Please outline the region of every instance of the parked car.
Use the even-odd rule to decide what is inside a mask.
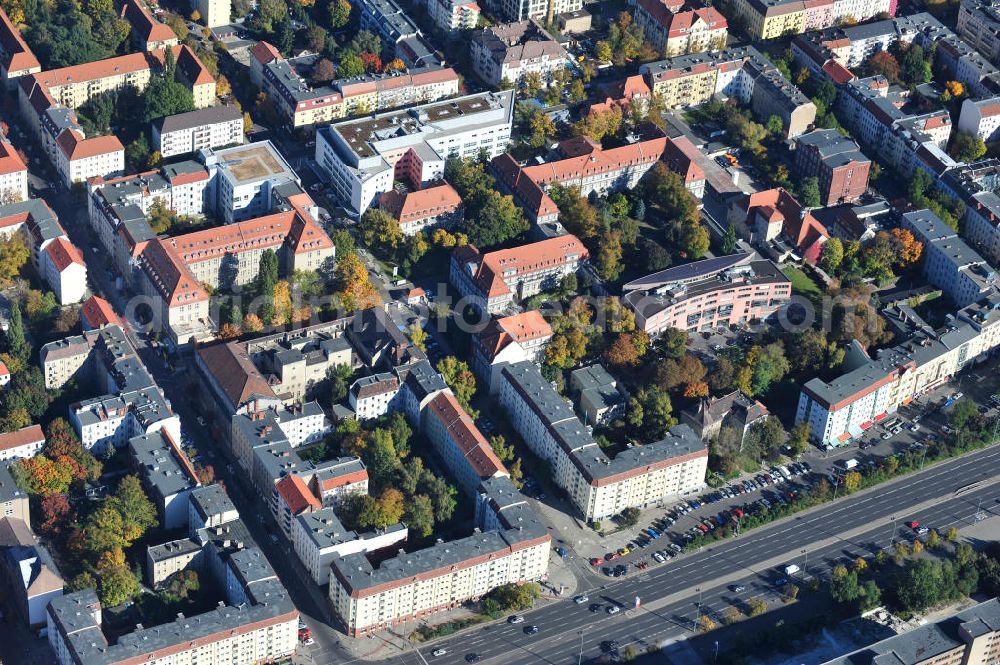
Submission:
[[[609,605],[606,610],[608,615],[614,615],[620,613],[621,609],[618,605]]]

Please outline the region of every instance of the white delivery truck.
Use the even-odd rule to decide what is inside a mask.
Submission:
[[[850,471],[858,466],[858,461],[853,458],[846,460],[840,460],[835,464],[845,471]]]
[[[800,568],[795,564],[789,564],[784,567],[784,572],[786,576],[791,576],[799,572]]]

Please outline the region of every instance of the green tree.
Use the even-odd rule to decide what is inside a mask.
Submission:
[[[962,162],[973,162],[979,160],[986,154],[987,148],[983,139],[973,134],[960,130],[953,133],[951,143],[948,149],[948,153],[955,159]]]
[[[598,247],[598,251],[595,263],[597,272],[603,280],[614,281],[618,279],[624,268],[622,261],[624,254],[620,232],[614,231],[607,231],[601,237]]]
[[[950,425],[957,430],[965,430],[973,420],[978,417],[978,410],[974,401],[967,399],[962,399],[955,404],[949,419]]]
[[[475,375],[471,371],[467,363],[459,360],[453,356],[448,356],[441,359],[437,364],[437,370],[454,394],[459,403],[467,412],[472,413],[470,402],[476,391]]]
[[[6,287],[19,275],[31,256],[30,250],[21,234],[14,234],[0,241],[0,287]]]
[[[147,87],[143,95],[144,105],[143,119],[145,124],[164,117],[194,110],[194,102],[191,90],[167,74],[154,76]],[[167,53],[173,53],[168,49]]]
[[[346,0],[330,0],[327,8],[330,28],[335,31],[344,28],[349,22],[351,10],[351,4]]]
[[[391,215],[380,208],[370,207],[362,216],[358,226],[362,241],[374,252],[383,256],[390,256],[404,240],[404,235],[397,220]]]
[[[365,74],[365,67],[364,63],[357,53],[348,49],[341,52],[338,62],[338,78],[347,78],[361,76]]]
[[[785,129],[784,123],[779,115],[771,115],[768,120],[766,126],[768,133],[774,136],[783,136]]]
[[[800,187],[800,200],[803,206],[811,208],[816,208],[822,205],[820,189],[817,176],[810,176],[802,179]]]
[[[347,397],[350,384],[353,377],[353,371],[350,365],[343,364],[334,366],[331,370],[328,371],[330,395],[330,401],[331,405],[340,403]]]
[[[11,315],[7,330],[4,331],[5,351],[22,362],[22,364],[26,363],[30,357],[31,351],[27,343],[24,332],[22,314],[19,304],[15,302],[11,304]]]
[[[720,245],[720,250],[723,255],[728,255],[733,253],[737,247],[738,241],[735,226],[730,224],[727,228]]]
[[[842,263],[844,256],[844,247],[842,242],[839,238],[831,237],[824,243],[822,248],[820,265],[823,270],[830,275],[834,275]]]
[[[128,544],[138,540],[150,528],[156,526],[159,522],[156,508],[146,495],[138,478],[133,475],[126,475],[120,482],[114,494],[105,501],[107,505],[118,512],[122,516],[123,524],[123,534]]]
[[[168,232],[174,224],[175,220],[174,216],[164,203],[162,199],[157,198],[152,203],[147,214],[147,220],[152,231],[158,235]]]
[[[430,498],[425,495],[417,495],[410,498],[407,502],[403,520],[409,529],[411,534],[415,534],[422,539],[428,537],[433,533],[434,519],[434,514],[433,505]]]
[[[488,248],[501,244],[522,234],[528,230],[529,224],[522,211],[513,201],[510,195],[502,195],[496,191],[490,191],[478,205],[478,214],[471,219],[467,216],[465,220],[464,230],[470,242],[480,248]]]
[[[279,278],[279,266],[277,256],[273,249],[266,249],[261,255],[259,262],[258,272],[256,280],[257,290],[261,295],[272,295]]]

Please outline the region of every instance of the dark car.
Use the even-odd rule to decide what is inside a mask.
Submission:
[[[466,662],[471,663],[475,663],[480,661],[481,657],[476,653],[470,653],[465,656]]]
[[[539,629],[537,625],[529,625],[524,628],[524,633],[528,635],[534,635],[538,633]]]

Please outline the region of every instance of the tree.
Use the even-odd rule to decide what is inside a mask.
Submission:
[[[900,74],[901,72],[899,63],[893,55],[886,51],[880,51],[871,57],[867,63],[867,69],[869,74],[874,75],[883,75],[891,85],[900,83]]]
[[[175,221],[174,215],[168,210],[162,199],[156,198],[151,205],[147,214],[147,219],[153,232],[158,235],[168,232],[173,225]]]
[[[982,158],[986,153],[987,148],[983,139],[973,134],[960,130],[958,130],[953,133],[951,142],[948,151],[951,156],[958,161],[965,162],[973,162]]]
[[[766,126],[768,133],[775,136],[783,136],[785,129],[784,123],[779,115],[771,115],[768,120]]]
[[[346,0],[330,0],[327,9],[330,28],[335,31],[345,27],[349,22],[351,10],[351,4]]]
[[[723,615],[723,621],[724,625],[731,625],[739,622],[743,615],[741,611],[736,606],[728,606]]]
[[[520,235],[528,230],[529,224],[521,209],[515,205],[510,195],[502,195],[495,190],[488,193],[478,206],[478,214],[471,219],[467,214],[464,225],[464,232],[468,235],[469,242],[481,249],[496,246]]]
[[[20,234],[13,234],[8,237],[0,240],[0,286],[7,287],[17,277],[30,258],[30,251]]]
[[[698,624],[698,633],[705,633],[716,629],[717,625],[713,619],[706,614],[702,614],[699,619]]]
[[[42,516],[39,526],[44,533],[54,537],[60,535],[64,527],[68,526],[75,521],[74,512],[65,494],[52,494],[42,498],[39,504]]]
[[[378,305],[381,301],[381,297],[369,280],[367,270],[356,254],[349,254],[338,259],[335,275],[342,307],[348,311],[362,310]]]
[[[732,254],[735,250],[738,244],[737,234],[734,225],[730,224],[728,226],[721,242],[720,249],[722,254],[725,255]]]
[[[99,575],[98,596],[105,607],[115,607],[136,596],[141,592],[138,580],[130,568],[126,565],[124,554],[120,548],[105,552],[100,556],[95,567]]]
[[[890,243],[896,259],[896,264],[904,268],[914,264],[921,258],[922,254],[923,246],[922,242],[916,240],[913,234],[910,230],[897,227],[892,229],[888,232]]]
[[[472,412],[470,402],[476,391],[476,381],[474,375],[465,361],[460,361],[453,356],[446,356],[439,361],[436,368],[455,396],[460,405],[468,412]]]
[[[575,186],[565,187],[556,184],[549,190],[549,194],[558,207],[560,223],[571,233],[586,241],[597,236],[600,226],[597,211],[585,197],[581,196],[579,188]]]
[[[794,426],[790,432],[788,444],[792,449],[795,456],[800,455],[806,451],[810,434],[810,424],[807,422],[803,422]]]
[[[850,471],[844,475],[843,483],[846,491],[849,493],[856,491],[860,486],[862,479],[861,474],[856,471]]]
[[[327,41],[327,31],[318,25],[314,25],[307,30],[307,44],[309,49],[315,53],[321,53],[325,49]]]
[[[827,274],[834,275],[842,263],[844,256],[844,249],[842,241],[836,237],[831,237],[822,245],[820,266]]]
[[[503,435],[498,434],[496,435],[490,436],[489,441],[492,449],[501,462],[509,462],[513,460],[515,455],[513,446],[506,444],[506,441]]]
[[[397,220],[387,212],[379,208],[370,207],[362,216],[358,226],[358,230],[364,243],[375,252],[380,253],[390,250],[394,250],[404,241],[404,236]]]
[[[403,521],[407,526],[411,534],[415,534],[421,538],[425,538],[433,534],[434,518],[433,504],[428,496],[420,494],[412,497],[407,501],[405,511],[403,517]]]
[[[609,364],[617,368],[634,367],[638,365],[641,359],[639,352],[640,348],[633,340],[634,337],[644,333],[620,333],[610,347],[605,351],[604,358]]]
[[[802,179],[800,187],[800,200],[803,206],[810,208],[820,207],[822,203],[818,180],[816,176],[810,176]]]
[[[379,528],[384,528],[391,525],[399,523],[403,516],[405,511],[405,499],[402,493],[396,489],[392,488],[387,488],[380,495],[377,500],[378,506],[380,513],[380,518],[376,525]]]
[[[348,49],[343,51],[338,61],[338,76],[341,78],[347,78],[360,76],[365,73],[365,63],[356,53]]]
[[[122,516],[123,534],[127,546],[142,537],[148,529],[157,525],[158,521],[157,511],[155,506],[146,495],[138,478],[134,475],[126,475],[121,480],[114,494],[105,501],[105,505],[117,511]]]
[[[936,529],[931,529],[928,534],[927,546],[934,549],[940,546],[940,537]]]
[[[929,82],[933,76],[929,60],[923,48],[919,44],[911,43],[905,47],[900,47],[902,52],[899,60],[900,66],[900,75],[903,82],[914,86]]]
[[[493,588],[488,595],[495,600],[503,611],[513,610],[518,611],[530,609],[541,594],[541,590],[538,584],[534,583],[517,584],[509,583]]]
[[[764,614],[767,610],[766,602],[755,596],[748,599],[747,603],[748,609],[747,613],[749,617],[756,617]]]
[[[953,80],[945,81],[944,87],[951,95],[955,99],[961,98],[965,93],[965,89],[962,83]]]
[[[328,58],[322,58],[317,63],[313,69],[311,75],[311,81],[315,84],[324,84],[334,79],[335,73],[333,64]]]
[[[194,101],[192,91],[166,73],[153,77],[143,94],[143,121],[148,123],[164,117],[194,110]],[[172,54],[171,50],[167,48],[167,54]]]
[[[258,273],[256,279],[256,286],[257,290],[260,294],[273,295],[274,288],[278,281],[279,273],[278,259],[274,249],[266,249],[261,255],[258,266]]]
[[[978,412],[976,405],[972,400],[966,399],[962,399],[955,405],[949,418],[949,422],[952,427],[957,430],[965,430],[968,426],[970,422],[977,418]]]

